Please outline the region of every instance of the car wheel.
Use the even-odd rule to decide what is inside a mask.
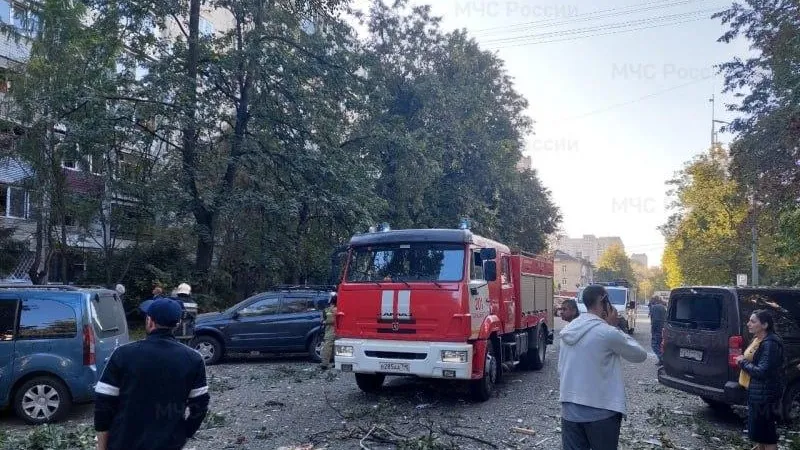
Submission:
[[[53,377],[44,376],[31,379],[18,388],[14,396],[14,408],[17,415],[27,423],[36,425],[60,421],[68,412],[71,408],[72,403],[69,391],[61,381]]]
[[[700,397],[712,410],[719,412],[727,412],[732,410],[731,405],[721,401],[716,400],[706,397]]]
[[[211,336],[202,335],[195,338],[192,342],[192,348],[196,350],[200,354],[207,365],[212,365],[217,363],[223,358],[223,347],[219,340]]]
[[[800,382],[795,382],[789,386],[789,388],[785,391],[782,403],[783,403],[782,414],[782,421],[788,425],[797,424],[800,420]]]
[[[370,374],[356,373],[355,376],[357,385],[363,392],[368,393],[376,393],[380,391],[385,379],[385,375],[381,374]]]
[[[307,348],[308,353],[310,358],[314,363],[318,363],[322,360],[323,336],[321,332],[319,332],[312,336],[309,341]]]

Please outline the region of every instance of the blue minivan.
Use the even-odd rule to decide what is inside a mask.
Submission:
[[[73,403],[91,402],[94,398],[93,389],[106,363],[116,348],[129,342],[128,328],[123,303],[116,291],[99,288],[83,288],[51,285],[41,286],[0,285],[0,408],[12,407],[19,417],[30,424],[37,424],[60,421],[68,413]]]

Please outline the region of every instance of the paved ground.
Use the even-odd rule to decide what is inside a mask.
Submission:
[[[305,449],[318,448],[341,449],[475,449],[560,448],[560,406],[558,402],[557,349],[556,345],[548,348],[546,367],[541,372],[512,372],[497,390],[496,397],[485,403],[473,403],[461,387],[450,383],[430,383],[401,378],[391,379],[381,395],[367,395],[359,391],[351,374],[320,373],[315,366],[303,359],[281,358],[239,359],[208,368],[212,398],[212,411],[202,429],[186,449]],[[665,388],[657,383],[654,354],[642,364],[625,364],[629,417],[623,424],[621,449],[677,448],[696,449],[749,449],[743,434],[742,411],[724,415],[715,414],[698,398]],[[91,405],[76,409],[66,427],[90,426]],[[640,315],[635,337],[648,350],[650,341],[649,324],[645,313]],[[30,428],[7,415],[0,418],[0,426],[16,434],[29,432]]]

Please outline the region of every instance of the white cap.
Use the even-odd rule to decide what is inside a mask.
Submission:
[[[125,294],[126,290],[124,286],[121,284],[117,284],[115,287],[116,292],[120,295],[121,295]]]
[[[189,284],[185,283],[181,283],[174,292],[175,292],[176,295],[182,294],[189,295],[191,294],[191,288]]]

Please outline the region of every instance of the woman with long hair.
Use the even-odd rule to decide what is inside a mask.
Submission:
[[[739,383],[747,389],[748,401],[748,437],[756,444],[753,450],[777,450],[778,435],[777,428],[778,409],[782,392],[783,343],[774,330],[774,320],[771,314],[764,310],[758,310],[753,312],[747,324],[749,332],[753,335],[753,339],[743,355],[735,359],[741,370]]]

